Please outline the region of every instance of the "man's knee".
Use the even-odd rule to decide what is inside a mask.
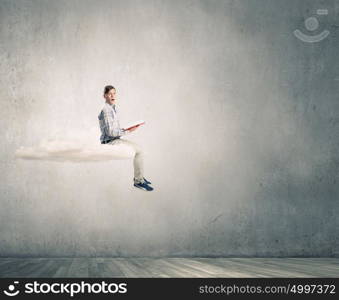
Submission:
[[[144,151],[141,145],[138,144],[134,142],[130,141],[128,141],[129,145],[132,146],[135,151],[135,154],[138,155],[144,155]]]
[[[138,145],[135,149],[136,151],[136,155],[144,155],[144,151],[143,148]]]

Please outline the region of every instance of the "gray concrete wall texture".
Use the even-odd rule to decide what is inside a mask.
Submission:
[[[92,0],[0,0],[1,149],[0,256],[338,256],[339,138],[339,38],[339,1],[295,0]],[[79,163],[17,160],[13,153],[21,146],[34,146],[47,139],[59,140],[78,138],[91,144],[97,143],[100,135],[97,116],[104,102],[102,91],[106,83],[116,86],[122,124],[141,119],[146,121],[146,126],[131,134],[128,138],[141,144],[145,152],[145,176],[154,183],[155,191],[150,194],[132,187],[133,168],[131,160]],[[305,36],[294,35],[298,28]]]

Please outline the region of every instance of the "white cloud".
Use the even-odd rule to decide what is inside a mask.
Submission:
[[[98,143],[94,144],[81,141],[53,140],[43,141],[39,146],[33,147],[20,147],[15,153],[16,158],[31,160],[61,161],[76,162],[87,162],[102,161],[120,159],[128,159],[134,157],[134,150],[131,148],[124,145],[118,145],[102,144]]]

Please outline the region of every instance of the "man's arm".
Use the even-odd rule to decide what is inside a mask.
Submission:
[[[127,131],[124,130],[117,126],[116,127],[116,123],[115,123],[111,113],[108,111],[102,111],[102,115],[105,133],[107,136],[116,138],[117,137],[121,136],[126,135]]]

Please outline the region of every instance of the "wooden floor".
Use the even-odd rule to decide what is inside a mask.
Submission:
[[[250,278],[257,277],[285,277],[289,278],[298,277],[339,277],[339,258],[0,258],[0,277],[4,278],[23,277],[29,277],[36,278],[43,277],[47,278],[68,277],[96,277],[126,277],[133,278],[144,277],[148,278],[153,277],[184,277],[188,278],[199,277],[214,277],[235,278],[246,277]]]

